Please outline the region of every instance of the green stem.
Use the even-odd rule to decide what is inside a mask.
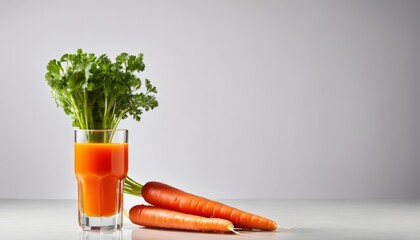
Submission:
[[[84,97],[83,96],[84,100],[84,115],[85,119],[86,127],[89,128],[88,113],[87,98],[87,91],[88,90],[84,89],[84,95],[83,93]]]
[[[87,129],[87,127],[84,121],[84,118],[81,116],[82,114],[78,107],[74,98],[70,95],[68,95],[68,99],[70,99],[70,102],[73,108],[73,111],[75,115],[75,118],[78,119],[80,127],[80,129]]]
[[[134,180],[128,176],[127,176],[124,183],[124,192],[132,195],[141,197],[142,195],[142,191],[143,185],[142,185]]]
[[[105,97],[104,110],[104,114],[102,126],[105,130],[106,127],[107,120],[108,114],[108,95],[105,91]]]

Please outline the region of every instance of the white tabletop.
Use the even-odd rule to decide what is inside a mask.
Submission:
[[[2,199],[0,203],[0,239],[26,239],[99,240],[121,240],[129,239],[136,240],[181,239],[185,240],[192,239],[238,239],[242,240],[253,239],[279,239],[283,240],[296,239],[320,239],[324,240],[333,239],[348,240],[363,239],[383,239],[407,240],[420,238],[420,200],[409,200],[399,201],[383,200],[377,201],[333,200],[221,200],[225,203],[276,220],[279,224],[292,227],[292,229],[280,229],[274,232],[243,232],[239,235],[229,234],[202,233],[144,228],[132,224],[125,218],[123,231],[112,233],[84,232],[79,230],[77,219],[77,209],[76,200],[10,200]]]

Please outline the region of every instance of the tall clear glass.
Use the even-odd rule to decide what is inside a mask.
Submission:
[[[123,218],[122,214],[123,208],[123,184],[128,171],[128,130],[120,129],[116,130],[75,130],[74,158],[75,164],[75,171],[78,187],[78,202],[79,224],[83,230],[116,230],[121,228],[123,223]]]

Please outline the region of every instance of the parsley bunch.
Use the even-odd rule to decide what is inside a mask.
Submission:
[[[148,111],[158,106],[158,102],[154,96],[157,92],[156,87],[146,78],[144,82],[144,88],[142,89],[142,81],[137,75],[145,69],[143,61],[143,54],[136,55],[129,55],[126,53],[122,53],[115,58],[115,62],[112,61],[104,54],[98,57],[93,54],[84,53],[80,48],[75,54],[64,54],[59,60],[53,59],[48,63],[45,77],[52,91],[52,94],[58,106],[62,108],[67,115],[71,116],[74,126],[80,129],[116,129],[121,119],[125,119],[130,115],[137,121],[141,121],[141,116],[144,111]]]

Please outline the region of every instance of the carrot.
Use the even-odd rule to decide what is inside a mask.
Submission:
[[[229,221],[224,219],[214,218],[207,218],[178,212],[170,210],[152,206],[142,205],[138,205],[131,208],[129,212],[129,217],[131,221],[135,224],[150,227],[163,228],[183,230],[195,231],[212,232],[234,232],[234,225]]]
[[[267,230],[271,231],[277,229],[278,225],[275,221],[250,213],[234,208],[219,202],[214,201],[188,193],[160,182],[148,182],[143,186],[128,177],[127,177],[124,188],[125,192],[135,195],[143,196],[146,202],[155,206],[188,214],[191,214],[209,218],[214,217],[228,220],[232,222],[236,228]]]

